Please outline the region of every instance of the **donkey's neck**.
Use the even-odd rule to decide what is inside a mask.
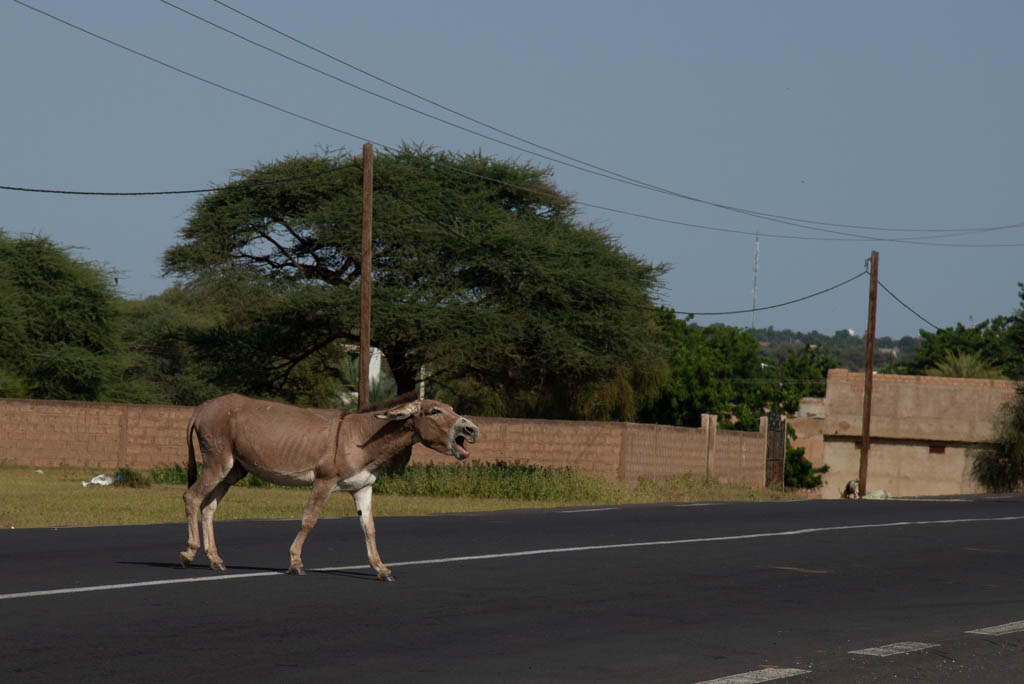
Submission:
[[[367,453],[372,456],[374,461],[386,461],[396,454],[411,447],[417,441],[415,432],[407,425],[407,421],[395,421],[387,422],[383,421],[372,414],[351,414],[344,419],[351,420],[357,423],[356,428],[359,446]]]

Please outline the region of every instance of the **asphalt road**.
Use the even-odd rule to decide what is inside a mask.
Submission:
[[[966,500],[861,502],[825,501],[756,504],[664,505],[377,519],[379,548],[398,579],[393,585],[378,582],[367,566],[356,519],[323,519],[305,546],[306,577],[283,575],[297,521],[218,523],[218,543],[229,572],[211,573],[201,555],[188,571],[176,566],[185,536],[185,524],[0,531],[0,682],[296,681],[323,678],[333,681],[555,682],[559,681],[752,682],[777,677],[783,682],[1024,682],[1024,621],[1024,528],[1024,497],[979,497]],[[915,651],[884,656],[854,652],[909,643]]]

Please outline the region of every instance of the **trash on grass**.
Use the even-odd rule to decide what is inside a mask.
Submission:
[[[82,486],[85,487],[89,486],[90,484],[102,486],[107,486],[115,483],[115,478],[104,474],[101,474],[94,477],[89,481],[82,481]]]

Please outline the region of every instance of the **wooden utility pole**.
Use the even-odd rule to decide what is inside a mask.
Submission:
[[[360,319],[360,339],[358,405],[360,410],[368,409],[370,392],[369,375],[371,322],[372,241],[373,185],[373,147],[371,143],[364,143],[362,150],[363,178],[361,256]]]
[[[868,320],[868,326],[866,336],[866,351],[862,424],[861,450],[859,474],[859,496],[863,497],[867,491],[868,461],[869,461],[871,405],[873,388],[873,361],[874,353],[879,256],[877,251],[872,251],[870,261],[870,278]]]

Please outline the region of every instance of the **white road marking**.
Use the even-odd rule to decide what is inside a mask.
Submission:
[[[1024,631],[1024,621],[1019,621],[975,630],[971,630],[965,633],[974,634],[996,636]]]
[[[899,642],[883,646],[853,651],[850,651],[851,654],[884,657],[914,652],[938,646],[937,644],[918,642]]]
[[[566,553],[664,546],[773,538],[855,530],[971,523],[1019,521],[1024,520],[1024,516],[1006,516],[989,518],[970,518],[882,523],[803,528],[791,530],[712,537],[554,548],[408,561],[388,562],[388,567],[442,564]],[[210,576],[149,581],[0,594],[0,600],[4,600],[57,595],[209,581],[216,581],[285,575],[285,571],[268,571],[255,573],[221,574]],[[308,569],[313,572],[332,572],[366,569],[366,564]]]
[[[241,579],[245,578],[264,577],[288,574],[284,571],[267,571],[263,572],[236,574],[221,574],[198,577],[148,581],[106,585],[98,585],[12,593],[0,595],[1,600],[59,595],[134,588],[200,582]]]
[[[570,510],[566,510],[558,511],[559,513],[566,514],[582,513],[597,512],[613,510],[619,510],[615,507],[607,507],[603,508],[580,509]]]
[[[794,566],[768,566],[769,569],[788,571],[807,574],[828,574],[830,571],[796,567]]]
[[[745,673],[738,674],[710,680],[706,680],[696,684],[751,684],[787,678],[809,673],[811,671],[802,669],[790,668],[766,668]]]

